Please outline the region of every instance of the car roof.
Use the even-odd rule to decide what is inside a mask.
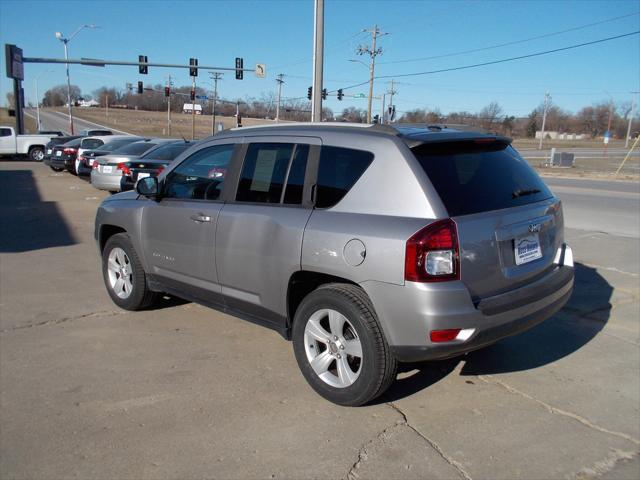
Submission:
[[[271,124],[248,127],[233,128],[218,135],[218,138],[223,135],[232,137],[243,136],[248,134],[307,135],[327,133],[350,133],[360,135],[393,136],[400,138],[411,148],[424,143],[470,140],[481,138],[494,138],[499,141],[511,142],[510,138],[496,135],[476,128],[463,125],[431,124],[395,124],[387,125],[338,122],[292,122],[284,124]]]

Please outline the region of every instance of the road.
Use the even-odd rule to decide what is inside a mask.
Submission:
[[[69,133],[69,115],[61,112],[54,112],[41,109],[40,112],[40,117],[42,125],[42,130],[48,130],[61,131]],[[116,129],[84,120],[74,116],[74,128],[76,133],[81,130],[86,129],[107,128],[119,134],[126,134],[129,132],[124,132]],[[25,109],[23,113],[37,120],[36,110],[32,108],[30,109]]]
[[[299,373],[290,345],[274,332],[194,304],[168,299],[157,309],[134,313],[116,309],[104,290],[93,234],[94,211],[106,194],[67,173],[55,173],[39,163],[6,161],[0,163],[0,478],[164,479],[183,478],[268,479],[298,478],[363,479],[638,479],[640,468],[640,271],[640,238],[622,224],[637,215],[636,184],[546,179],[565,203],[567,240],[575,250],[576,290],[566,307],[538,327],[458,359],[405,366],[391,389],[380,400],[362,408],[344,408],[327,403],[312,391]],[[621,207],[626,209],[621,220],[607,221]]]
[[[584,230],[594,230],[612,235],[616,235],[640,238],[640,182],[575,179],[544,177],[551,190],[562,199],[567,227]]]

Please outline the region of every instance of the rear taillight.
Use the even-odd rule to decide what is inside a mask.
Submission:
[[[164,170],[165,168],[166,167],[163,166],[159,167],[156,171],[156,175],[160,175]]]
[[[99,163],[98,162],[94,160],[93,164],[92,165],[92,169],[96,169],[96,171],[99,167]]]
[[[129,165],[128,165],[125,163],[119,163],[117,166],[117,170],[121,170],[123,175],[131,176],[131,171]]]
[[[77,151],[77,149],[75,148],[64,148],[63,151],[64,154],[75,154]]]
[[[405,280],[416,282],[432,282],[456,280],[460,279],[460,269],[457,230],[454,220],[448,219],[436,221],[417,232],[406,241],[405,268]]]

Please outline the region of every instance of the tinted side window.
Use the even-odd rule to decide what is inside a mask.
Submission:
[[[0,128],[0,137],[4,137],[12,135],[11,134],[11,130],[7,128]]]
[[[371,152],[335,147],[328,147],[322,146],[316,190],[316,208],[328,208],[334,206],[343,198],[372,162],[374,157]]]
[[[280,203],[286,173],[294,148],[294,144],[270,143],[258,143],[249,145],[245,158],[236,197],[236,201],[268,203]]]
[[[102,140],[98,139],[83,139],[81,143],[81,147],[85,149],[93,149],[98,148],[98,147],[103,145],[104,143]]]
[[[309,147],[308,145],[297,145],[291,165],[289,169],[283,202],[285,204],[302,204],[304,183]]]
[[[208,200],[216,200],[220,196],[229,164],[233,154],[234,144],[213,146],[203,149],[195,153],[186,159],[168,175],[165,181],[164,196],[170,198]]]

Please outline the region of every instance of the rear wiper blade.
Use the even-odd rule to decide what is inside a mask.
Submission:
[[[512,198],[514,199],[522,196],[540,193],[540,189],[519,189],[512,192]]]

